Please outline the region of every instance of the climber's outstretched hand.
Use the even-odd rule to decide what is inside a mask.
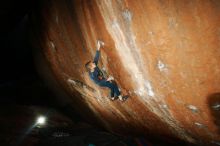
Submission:
[[[104,42],[103,42],[99,40],[97,42],[97,50],[99,51],[101,47],[105,46],[104,45]]]
[[[99,51],[101,47],[100,41],[97,41],[97,50]]]

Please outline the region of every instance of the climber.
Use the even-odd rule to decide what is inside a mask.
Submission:
[[[108,87],[111,91],[111,99],[114,100],[117,98],[119,98],[120,101],[124,101],[125,99],[126,98],[122,96],[117,85],[116,84],[113,80],[114,80],[113,77],[109,77],[106,79],[103,75],[102,71],[100,70],[98,66],[97,66],[100,55],[100,51],[101,45],[103,48],[104,43],[100,41],[98,41],[97,45],[97,49],[95,57],[93,61],[88,61],[85,65],[86,70],[89,72],[89,75],[92,80],[97,84],[102,87]]]

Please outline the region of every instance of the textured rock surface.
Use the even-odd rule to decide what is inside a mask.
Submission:
[[[220,145],[219,115],[220,97],[220,1],[216,0],[203,0],[199,1],[183,0],[113,0],[51,0],[44,1],[37,7],[35,12],[32,17],[32,25],[35,31],[32,32],[33,45],[40,49],[46,59],[46,63],[59,85],[69,96],[62,99],[70,103],[81,111],[87,117],[95,120],[106,128],[112,131],[122,133],[129,133],[145,135],[159,135],[169,137],[173,137],[185,140],[189,142],[208,145]],[[91,82],[83,66],[87,61],[92,59],[95,53],[96,43],[100,38],[106,44],[102,50],[101,59],[99,66],[105,70],[107,74],[113,75],[124,94],[129,94],[130,98],[125,102],[111,101],[107,98],[108,90],[99,87]]]

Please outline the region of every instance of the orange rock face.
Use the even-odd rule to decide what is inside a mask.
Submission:
[[[181,139],[193,143],[209,145],[220,145],[220,66],[220,1],[216,0],[204,0],[198,1],[182,0],[82,0],[48,0],[40,3],[32,17],[33,34],[32,32],[33,43],[43,54],[46,59],[46,63],[54,77],[60,86],[60,90],[67,92],[69,96],[62,99],[70,103],[89,118],[94,119],[99,123],[109,130],[122,134],[159,135]],[[89,78],[88,74],[85,69],[84,65],[88,60],[92,60],[95,54],[97,40],[101,40],[106,44],[101,50],[101,56],[99,66],[108,75],[112,75],[117,82],[123,94],[129,94],[130,98],[124,102],[116,101],[111,101],[108,97],[109,91],[94,84]]]

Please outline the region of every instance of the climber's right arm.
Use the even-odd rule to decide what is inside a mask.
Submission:
[[[95,57],[93,62],[97,65],[99,60],[100,55],[100,51],[98,50],[97,49]]]

